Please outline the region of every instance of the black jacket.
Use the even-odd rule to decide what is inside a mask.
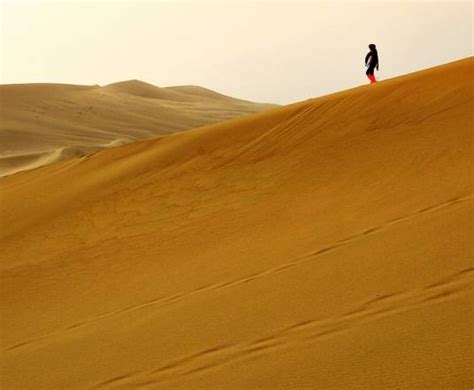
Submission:
[[[375,49],[368,52],[365,58],[365,63],[369,68],[373,69],[377,66],[378,67],[379,62],[378,57],[378,53],[376,49]]]

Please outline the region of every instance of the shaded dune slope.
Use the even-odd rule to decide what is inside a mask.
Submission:
[[[101,87],[54,84],[24,84],[0,86],[0,175],[4,176],[19,171],[34,168],[57,160],[50,160],[50,156],[65,156],[62,150],[72,148],[83,155],[94,149],[106,148],[114,144],[150,138],[226,120],[275,107],[274,105],[249,102],[225,96],[199,87],[195,88],[209,92],[201,96],[185,88],[181,93],[173,88],[162,88],[136,80],[130,80]]]
[[[409,75],[167,137],[125,145],[0,179],[2,235],[2,385],[6,389],[93,388],[193,389],[358,388],[469,388],[473,386],[472,290],[474,278],[472,235],[473,212],[472,161],[473,58]]]
[[[185,86],[178,86],[166,87],[165,89],[173,91],[180,93],[183,93],[189,96],[195,96],[202,99],[203,98],[221,100],[227,101],[231,100],[241,102],[245,102],[250,103],[247,101],[233,98],[229,96],[224,95],[203,87],[190,85]]]

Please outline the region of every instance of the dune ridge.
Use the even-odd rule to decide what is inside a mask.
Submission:
[[[30,153],[0,157],[0,172],[2,172],[6,175],[10,175],[15,173],[33,169],[65,160],[90,154],[102,149],[124,145],[136,141],[136,139],[130,138],[120,138],[101,145],[71,145],[45,152]]]
[[[120,139],[134,140],[151,138],[210,124],[226,120],[275,107],[275,105],[255,103],[228,97],[200,87],[193,87],[188,92],[188,87],[161,88],[138,80],[131,80],[103,86],[88,86],[57,84],[21,84],[0,86],[0,100],[2,108],[0,114],[0,176],[3,176],[62,160],[68,153],[57,153],[61,150],[73,148],[85,152],[113,146]],[[204,95],[195,91],[207,91]],[[59,159],[52,159],[57,154]]]
[[[9,389],[90,388],[196,389],[433,388],[470,388],[474,386],[473,291],[474,281],[472,155],[474,59],[470,58],[405,76],[153,140],[140,141],[1,178],[1,231],[2,387]]]

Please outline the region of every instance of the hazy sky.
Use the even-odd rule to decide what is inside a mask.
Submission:
[[[1,0],[1,83],[49,82],[79,84],[104,84],[131,79],[139,79],[160,86],[187,84],[201,85],[235,97],[258,101],[288,103],[367,83],[363,61],[369,43],[377,43],[380,59],[380,78],[387,78],[463,58],[472,55],[472,29],[473,5],[471,1],[458,2],[404,1],[343,2],[339,1],[182,1],[178,0],[160,1],[43,1]]]

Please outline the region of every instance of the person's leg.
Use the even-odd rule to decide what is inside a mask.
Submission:
[[[367,69],[366,74],[368,78],[371,82],[372,84],[371,78],[370,69],[371,68]]]
[[[366,74],[369,79],[371,83],[375,83],[377,82],[374,75],[374,68],[370,67],[369,67],[366,72]]]

